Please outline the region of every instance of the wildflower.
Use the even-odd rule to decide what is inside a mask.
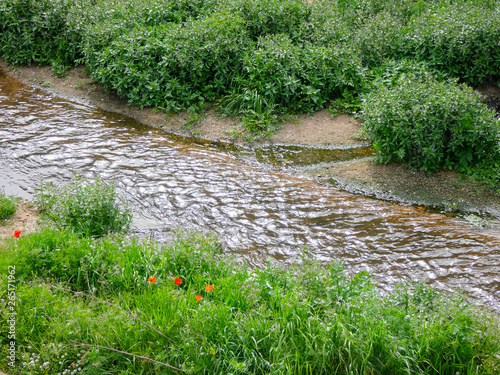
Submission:
[[[19,238],[21,234],[22,231],[20,230],[16,230],[13,232],[13,236],[17,238]]]
[[[421,210],[425,208],[421,206],[418,206],[418,209],[422,209]]]
[[[156,277],[150,277],[152,278],[148,278],[148,282],[153,283],[157,282],[156,281]]]
[[[214,286],[212,285],[207,285],[205,289],[205,291],[211,292],[212,290],[213,292]]]
[[[198,302],[202,300],[204,298],[200,295],[195,295],[196,302],[197,300]]]
[[[178,285],[179,287],[182,282],[182,279],[180,278],[176,278],[175,280],[174,278],[174,283]]]

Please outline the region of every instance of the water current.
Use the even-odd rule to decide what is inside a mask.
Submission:
[[[479,231],[460,221],[440,214],[351,194],[321,185],[309,179],[273,171],[261,165],[240,160],[238,152],[218,148],[211,145],[193,144],[146,127],[125,116],[107,112],[95,107],[62,99],[16,83],[0,75],[0,187],[5,186],[6,191],[30,198],[41,181],[59,184],[68,180],[75,172],[84,176],[98,175],[115,183],[134,209],[136,231],[160,236],[173,228],[191,228],[218,234],[226,251],[252,266],[261,266],[267,262],[289,263],[298,261],[306,248],[309,256],[322,261],[341,260],[350,271],[369,270],[383,287],[389,287],[396,280],[414,280],[428,282],[443,290],[464,290],[475,300],[500,312],[500,234],[494,231]]]

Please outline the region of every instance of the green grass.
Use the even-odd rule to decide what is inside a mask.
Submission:
[[[319,265],[304,258],[300,264],[284,268],[270,265],[258,270],[250,270],[240,263],[220,254],[217,238],[182,233],[170,243],[164,244],[119,236],[108,236],[97,239],[84,238],[64,230],[45,228],[41,232],[8,241],[0,257],[2,319],[5,319],[7,268],[15,266],[17,320],[16,325],[18,356],[15,369],[10,368],[2,355],[0,365],[14,374],[57,374],[80,369],[82,374],[178,374],[168,365],[192,374],[451,374],[496,374],[500,368],[499,318],[468,302],[459,294],[443,294],[422,284],[402,284],[384,295],[374,286],[368,273],[348,275],[340,264]],[[0,345],[2,352],[7,349],[6,324],[0,324]],[[183,281],[179,286],[174,281],[177,277]],[[213,285],[213,291],[206,291],[207,285]],[[197,302],[196,295],[204,298]],[[155,283],[147,280],[156,277]]]
[[[16,211],[16,198],[14,197],[5,195],[5,192],[0,190],[0,223],[4,220],[8,219],[13,216]]]

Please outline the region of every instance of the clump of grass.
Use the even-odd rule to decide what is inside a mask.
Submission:
[[[1,190],[0,191],[0,221],[5,220],[13,216],[16,211],[16,200],[14,197],[8,196],[5,195],[5,191]]]
[[[98,178],[90,179],[75,176],[68,184],[59,186],[51,185],[42,185],[37,192],[35,201],[41,212],[45,214],[60,228],[67,228],[87,236],[102,236],[112,232],[126,232],[130,226],[132,215],[126,203],[119,197],[114,184],[109,184]]]
[[[18,361],[15,371],[28,373],[33,357],[46,373],[63,373],[73,364],[88,374],[160,373],[223,374],[436,374],[493,374],[500,369],[500,337],[498,317],[481,311],[458,294],[442,294],[422,284],[401,285],[384,296],[374,286],[368,273],[348,275],[340,264],[320,265],[305,259],[298,265],[286,268],[269,266],[252,271],[219,253],[216,238],[184,233],[167,245],[115,236],[98,239],[82,238],[66,231],[45,228],[41,233],[26,236],[11,242],[0,262],[0,270],[14,264],[18,281],[17,330]],[[48,265],[72,259],[71,273]],[[0,347],[7,346],[7,331],[0,329]],[[1,291],[0,302],[5,299]]]

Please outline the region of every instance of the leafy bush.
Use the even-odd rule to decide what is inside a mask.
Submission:
[[[388,59],[399,59],[407,56],[398,52],[400,50],[402,42],[402,33],[406,30],[403,26],[400,20],[388,13],[381,13],[366,21],[356,34],[356,44],[360,52],[364,65],[373,68],[378,66]]]
[[[301,0],[255,0],[251,1],[241,0],[228,0],[221,4],[220,9],[225,12],[240,14],[245,21],[248,34],[251,39],[255,41],[260,37],[279,34],[284,34],[292,38],[297,33],[297,29],[300,24],[308,21],[311,12],[311,8]]]
[[[348,45],[352,43],[353,25],[346,20],[340,12],[335,2],[321,1],[314,1],[310,6],[311,10],[311,14],[294,28],[293,32],[287,33],[295,45],[311,45],[329,47],[332,45]]]
[[[443,72],[435,68],[430,67],[428,63],[420,61],[416,61],[404,59],[405,60],[384,60],[382,64],[370,70],[366,73],[367,79],[366,91],[371,91],[386,88],[393,88],[399,86],[402,79],[406,77],[420,81],[436,80],[440,82],[452,77]]]
[[[68,0],[3,0],[0,4],[0,53],[9,64],[27,64],[34,62],[41,64],[47,64],[55,61],[71,65],[80,55],[79,46],[80,36],[69,31],[66,24],[66,15],[74,1]]]
[[[114,184],[109,184],[97,178],[93,180],[78,177],[74,177],[72,181],[65,186],[44,185],[37,191],[36,202],[40,210],[50,217],[59,228],[68,228],[78,233],[88,236],[101,236],[113,232],[127,231],[130,225],[132,217],[127,205],[118,197]]]
[[[14,197],[6,196],[4,191],[0,191],[0,220],[4,220],[10,218],[16,211],[16,200]]]
[[[245,31],[245,22],[237,15],[217,14],[200,20],[189,21],[183,24],[151,28],[142,27],[137,29],[112,43],[99,57],[96,61],[89,62],[93,75],[106,86],[115,89],[118,94],[129,98],[130,102],[143,106],[155,106],[169,110],[179,110],[189,106],[202,104],[207,100],[213,100],[224,93],[234,72],[240,70],[243,51],[248,48],[249,41]]]
[[[388,15],[404,25],[412,18],[440,2],[439,0],[430,2],[425,1],[405,0],[388,0],[384,1],[374,0],[338,0],[338,11],[346,21],[358,28],[363,27],[366,23],[382,14]]]
[[[494,112],[486,107],[478,93],[464,85],[457,85],[454,81],[438,82],[431,78],[419,80],[416,76],[406,75],[401,77],[397,85],[387,88],[382,87],[372,93],[367,95],[363,102],[364,125],[377,153],[377,161],[386,163],[393,161],[401,162],[411,169],[420,169],[431,172],[441,168],[453,168],[460,170],[475,165],[491,155],[498,155],[500,142],[500,124],[496,121]]]
[[[428,12],[412,20],[409,25],[403,43],[402,52],[419,60],[427,61],[430,66],[444,71],[470,84],[480,84],[492,78],[500,78],[500,13],[496,11],[487,11],[483,8],[468,6],[454,6],[435,12]]]
[[[410,59],[427,62],[429,66],[444,72],[449,75],[460,78],[464,82],[475,85],[483,83],[491,79],[500,77],[500,20],[499,11],[486,10],[483,6],[461,5],[436,6],[430,7],[423,13],[411,18],[406,25],[400,19],[389,13],[381,13],[366,22],[359,30],[356,37],[357,44],[363,58],[364,63],[371,67],[378,66],[385,58],[400,59]]]
[[[234,82],[234,91],[225,100],[226,108],[237,113],[248,111],[262,112],[263,108],[273,106],[280,112],[311,112],[321,109],[326,102],[341,95],[345,90],[356,92],[364,83],[364,72],[360,61],[352,50],[346,48],[307,46],[303,47],[294,45],[288,36],[282,35],[274,35],[260,38],[255,49],[246,53],[243,62],[244,75]]]
[[[68,17],[70,28],[78,31],[83,36],[82,49],[85,55],[84,61],[91,63],[107,47],[115,40],[137,28],[146,27],[154,27],[163,25],[183,23],[192,18],[196,18],[201,16],[214,6],[214,0],[182,0],[178,1],[170,0],[137,0],[133,2],[126,2],[118,0],[102,0],[85,7],[73,7],[71,13]]]

